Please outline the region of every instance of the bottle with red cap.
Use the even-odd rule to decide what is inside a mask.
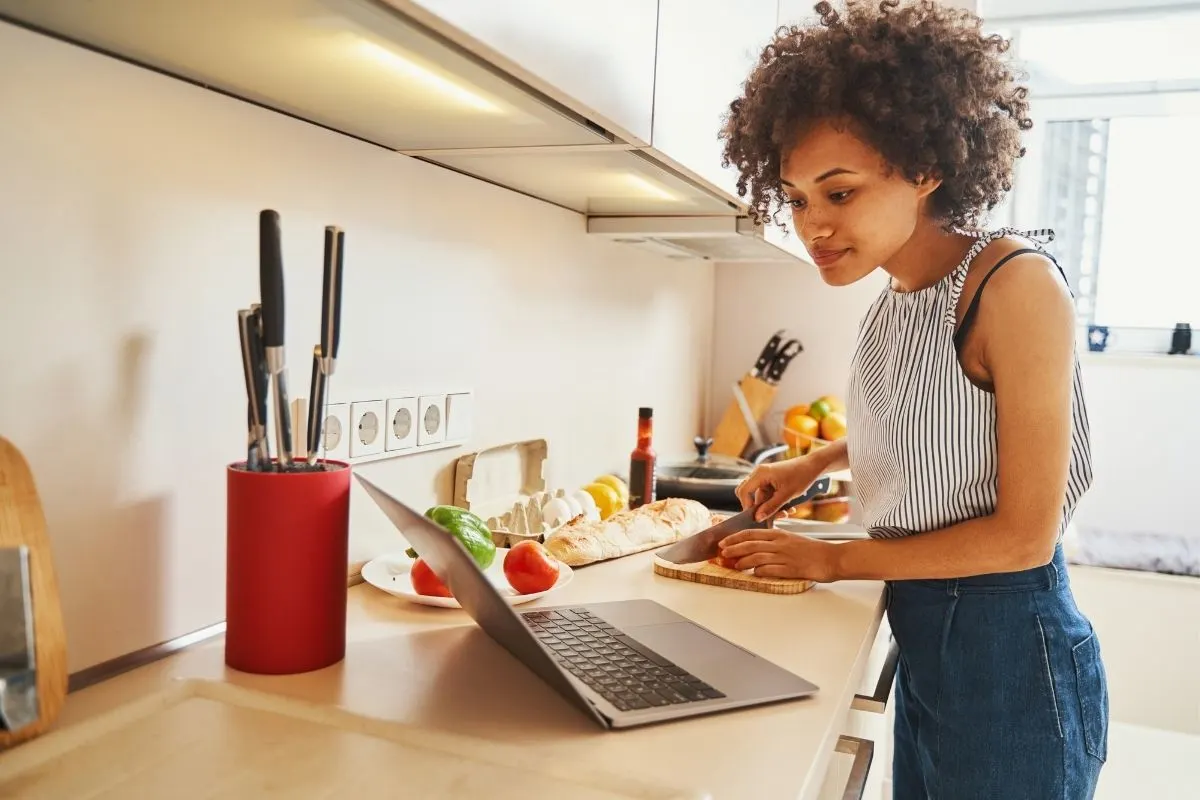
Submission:
[[[629,508],[634,509],[656,500],[656,455],[652,445],[653,421],[653,410],[643,406],[639,409],[638,422],[637,445],[630,455],[629,485]]]

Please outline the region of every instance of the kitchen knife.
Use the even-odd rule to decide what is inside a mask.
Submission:
[[[798,339],[791,339],[781,346],[767,369],[765,378],[768,383],[777,384],[789,364],[796,355],[803,351],[803,347]]]
[[[267,369],[271,381],[277,445],[277,460],[281,470],[290,466],[292,447],[290,410],[288,404],[285,353],[285,326],[284,287],[279,214],[273,210],[267,209],[260,212],[260,281],[262,324],[262,333]]]
[[[324,446],[321,432],[323,420],[327,418],[328,383],[335,370],[340,340],[340,324],[344,251],[344,231],[335,226],[326,226],[325,232],[324,267],[322,291],[321,339],[319,347],[314,349],[313,375],[310,390],[307,463],[314,466],[318,458],[319,448]]]
[[[322,351],[319,344],[313,347],[313,358],[310,385],[307,430],[307,464],[311,466],[315,465],[318,457],[319,449],[318,440],[321,436],[322,422],[325,418],[324,411],[325,406],[324,397],[325,382],[321,370]]]
[[[248,404],[247,409],[247,471],[257,471],[259,464],[259,438],[261,429],[261,421],[258,415],[259,405],[257,397],[258,385],[252,345],[252,340],[256,335],[252,328],[255,318],[251,309],[240,309],[238,315],[239,339]]]
[[[774,517],[761,521],[755,519],[756,508],[747,509],[707,529],[666,547],[656,553],[657,557],[672,563],[685,564],[704,562],[718,553],[718,543],[726,537],[742,530],[770,528],[773,524],[775,517],[800,504],[828,491],[831,479],[825,475],[812,484],[806,491],[783,506]]]
[[[251,305],[250,332],[250,347],[255,390],[256,414],[259,426],[255,432],[258,455],[258,469],[268,468],[270,463],[269,446],[267,434],[267,409],[269,397],[269,380],[266,369],[265,352],[262,336],[261,304],[256,303]]]
[[[782,343],[784,335],[786,331],[782,329],[774,334],[763,349],[750,373],[754,377],[759,377],[763,375],[775,358]]]

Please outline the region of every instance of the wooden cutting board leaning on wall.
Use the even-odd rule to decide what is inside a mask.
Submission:
[[[64,703],[68,682],[65,630],[56,575],[42,507],[29,467],[22,453],[9,441],[0,436],[0,551],[15,554],[5,548],[27,548],[28,582],[31,597],[38,708],[37,719],[15,731],[0,729],[0,751],[45,732],[54,724]],[[22,666],[8,662],[22,653],[20,624],[9,619],[0,619],[0,675],[10,674]],[[0,609],[20,609],[23,588],[20,574],[7,571],[0,575],[0,590],[5,596]]]

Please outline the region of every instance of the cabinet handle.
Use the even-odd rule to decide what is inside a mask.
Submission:
[[[869,696],[856,693],[851,704],[851,709],[881,713],[886,710],[886,706],[897,671],[899,656],[899,648],[894,638],[889,635],[889,648],[873,694]]]
[[[864,796],[869,772],[873,759],[874,745],[872,741],[856,737],[843,735],[839,737],[834,751],[855,756],[843,795],[841,800],[861,800]]]

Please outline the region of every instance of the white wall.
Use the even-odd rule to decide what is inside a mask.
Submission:
[[[717,266],[714,346],[709,434],[733,399],[731,385],[753,366],[762,348],[774,332],[784,327],[806,348],[790,364],[782,379],[772,413],[776,416],[792,404],[810,401],[826,393],[844,394],[859,323],[868,306],[886,283],[882,271],[850,287],[834,288],[823,283],[815,267],[803,264],[724,264]],[[778,435],[773,425],[764,434]]]
[[[468,386],[476,391],[475,434],[471,446],[363,466],[361,471],[418,505],[450,500],[453,460],[472,449],[535,436],[550,440],[549,483],[573,487],[622,464],[634,442],[637,405],[654,405],[660,450],[690,449],[708,379],[713,272],[710,266],[672,263],[588,238],[578,215],[131,66],[0,24],[0,341],[0,434],[16,442],[31,462],[45,508],[62,590],[72,671],[212,623],[224,613],[224,465],[244,456],[245,401],[235,329],[235,310],[257,299],[257,213],[272,206],[282,215],[288,308],[288,359],[294,395],[305,393],[318,324],[323,225],[340,224],[347,231],[342,353],[333,389]],[[353,560],[403,546],[369,499],[356,488],[351,506]]]

